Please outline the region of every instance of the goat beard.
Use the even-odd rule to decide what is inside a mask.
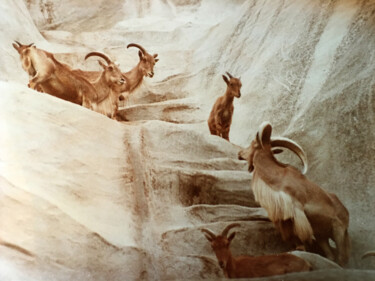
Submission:
[[[289,220],[293,221],[294,234],[303,242],[307,241],[311,242],[313,238],[313,231],[310,223],[307,218],[302,205],[297,199],[292,197],[291,195],[280,189],[271,186],[261,179],[261,177],[255,171],[253,174],[252,182],[251,186],[256,200],[264,208],[265,208],[271,221],[275,224],[279,221],[284,221]]]

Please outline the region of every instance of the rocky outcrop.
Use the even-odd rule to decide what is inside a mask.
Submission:
[[[373,171],[375,131],[373,86],[375,37],[373,26],[375,6],[371,1],[288,1],[275,4],[271,1],[136,1],[98,1],[90,7],[77,0],[53,1],[32,0],[28,1],[6,1],[1,5],[10,13],[4,20],[0,53],[7,63],[1,66],[0,101],[0,151],[0,261],[0,280],[70,280],[125,280],[183,280],[218,279],[223,277],[212,250],[200,230],[204,227],[219,232],[227,224],[238,221],[241,225],[232,246],[233,253],[259,255],[291,250],[291,245],[284,243],[267,218],[267,214],[255,201],[250,188],[251,177],[244,162],[237,159],[239,148],[248,145],[260,123],[265,120],[272,122],[276,134],[293,138],[306,149],[310,163],[308,177],[338,196],[348,208],[351,216],[349,232],[352,238],[351,268],[375,268],[372,259],[360,260],[362,253],[375,247],[374,223],[371,219],[375,180]],[[130,42],[140,43],[152,52],[159,53],[160,61],[155,65],[155,78],[149,79],[120,107],[119,123],[84,108],[26,88],[27,77],[20,67],[18,56],[10,43],[15,39],[25,43],[31,41],[56,54],[58,58],[74,67],[93,69],[98,67],[95,61],[83,61],[84,54],[92,50],[104,51],[117,60],[125,72],[138,62],[137,51],[125,47]],[[226,88],[221,76],[226,70],[242,78],[242,97],[235,101],[230,143],[209,133],[206,121],[213,102]],[[319,271],[285,276],[285,280],[368,280],[375,277],[374,271],[333,269],[335,265],[315,254],[295,253],[303,256]],[[286,154],[282,160],[296,164],[297,160]],[[38,29],[31,23],[32,17]]]

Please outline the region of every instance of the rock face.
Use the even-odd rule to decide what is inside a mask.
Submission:
[[[251,177],[244,162],[237,159],[239,149],[250,144],[260,123],[267,120],[273,124],[274,134],[293,138],[305,148],[310,162],[309,178],[340,198],[350,212],[350,234],[352,238],[352,253],[349,267],[356,270],[337,271],[336,265],[315,254],[298,253],[320,271],[287,276],[285,280],[350,280],[369,280],[374,277],[375,259],[360,260],[365,251],[375,248],[375,225],[372,217],[375,194],[375,120],[374,116],[375,38],[375,4],[371,1],[258,1],[175,0],[163,1],[94,0],[88,4],[78,0],[12,0],[1,3],[1,23],[0,110],[0,280],[125,280],[183,280],[217,279],[224,277],[209,244],[199,229],[208,228],[217,233],[231,222],[241,223],[231,247],[233,254],[260,255],[292,250],[291,246],[283,241],[267,218],[267,213],[255,202],[250,186]],[[129,42],[139,43],[151,53],[158,53],[160,60],[155,67],[155,76],[149,79],[121,105],[118,122],[84,108],[27,88],[27,76],[21,68],[17,53],[11,45],[14,40],[35,45],[54,53],[58,59],[75,67],[92,70],[99,69],[97,62],[83,59],[90,50],[104,51],[119,62],[124,73],[137,64],[137,49],[125,49]],[[224,93],[226,86],[221,77],[226,71],[242,78],[242,97],[234,101],[235,108],[229,142],[209,134],[206,121],[215,99]],[[287,153],[281,160],[297,165],[296,159]]]

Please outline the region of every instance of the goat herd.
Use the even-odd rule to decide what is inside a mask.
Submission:
[[[307,171],[307,158],[303,149],[295,142],[286,138],[271,138],[272,125],[265,121],[260,127],[249,147],[239,152],[239,159],[248,161],[248,171],[253,173],[251,185],[255,198],[268,213],[269,218],[280,233],[283,240],[294,244],[297,249],[317,252],[343,266],[348,263],[350,252],[350,239],[348,234],[349,214],[347,210],[335,194],[327,192],[303,176]],[[23,69],[29,74],[29,87],[34,89],[80,105],[115,119],[118,110],[119,100],[124,99],[123,93],[131,94],[142,82],[144,77],[154,77],[153,67],[158,60],[157,54],[151,55],[141,45],[132,43],[126,47],[138,47],[139,62],[130,72],[122,73],[118,65],[105,54],[98,52],[91,52],[86,55],[85,60],[93,55],[101,58],[107,63],[99,62],[104,71],[86,71],[74,69],[58,61],[52,53],[36,48],[33,44],[23,45],[16,41],[12,45],[19,53]],[[253,257],[249,256],[233,257],[229,248],[231,241],[235,236],[235,232],[228,234],[231,229],[240,225],[236,223],[228,225],[219,236],[207,229],[201,229],[216,255],[225,276],[231,278],[272,276],[292,272],[311,271],[311,265],[301,258],[289,253]],[[223,77],[227,87],[225,94],[217,99],[209,116],[208,125],[211,134],[219,136],[229,141],[229,132],[234,108],[233,99],[241,96],[241,81],[227,72]],[[289,149],[298,156],[304,165],[302,172],[292,166],[279,162],[273,155],[282,152],[282,148]],[[329,239],[334,241],[336,247],[330,246]],[[375,252],[368,252],[364,256],[375,255]]]
[[[49,94],[57,97],[80,105],[115,119],[118,111],[119,100],[124,98],[123,93],[131,94],[142,82],[144,77],[154,77],[153,67],[158,60],[157,54],[151,55],[142,46],[132,43],[126,47],[135,47],[139,49],[139,62],[133,69],[126,73],[122,73],[118,65],[111,60],[107,55],[99,52],[91,52],[85,56],[85,60],[93,55],[102,58],[107,63],[99,62],[104,71],[85,71],[78,69],[73,69],[67,65],[62,63],[55,58],[53,54],[38,48],[34,44],[24,45],[16,41],[12,45],[19,53],[23,69],[29,74],[29,87],[35,90]]]

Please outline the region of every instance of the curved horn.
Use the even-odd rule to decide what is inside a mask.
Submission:
[[[229,225],[223,230],[224,231],[220,234],[225,237],[226,237],[230,229],[232,229],[232,228],[240,226],[240,224],[238,223],[233,223]]]
[[[287,138],[280,137],[276,137],[278,138],[271,139],[271,147],[284,147],[292,151],[299,157],[302,162],[304,167],[302,173],[302,174],[306,174],[308,169],[308,163],[306,154],[302,147],[292,140]]]
[[[216,235],[211,231],[207,229],[203,228],[202,230],[201,228],[201,231],[207,234],[208,234],[208,235],[211,239],[215,239],[216,237]]]
[[[85,61],[88,57],[94,56],[98,56],[104,59],[107,63],[108,64],[112,63],[111,62],[111,59],[110,61],[109,57],[102,53],[98,52],[92,52],[88,53],[85,57]]]
[[[139,48],[142,52],[144,54],[148,53],[147,52],[143,47],[138,44],[134,43],[131,43],[127,45],[127,48],[131,47],[135,47]]]
[[[233,76],[228,72],[226,72],[226,73],[229,78],[233,78]]]
[[[375,256],[375,251],[369,251],[365,253],[361,258],[363,259],[370,256]]]

